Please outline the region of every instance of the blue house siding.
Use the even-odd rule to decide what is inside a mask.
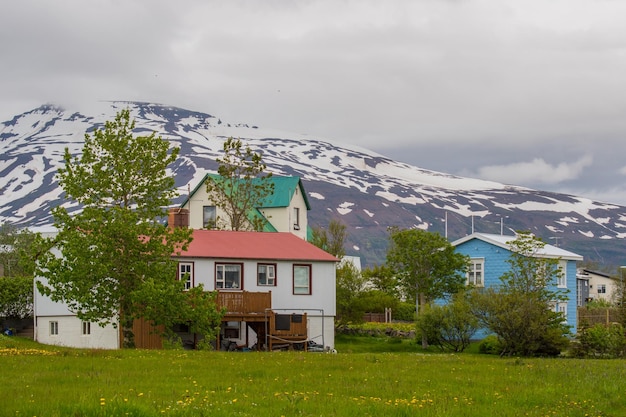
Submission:
[[[567,308],[567,320],[573,334],[576,334],[577,330],[577,281],[576,276],[577,272],[576,261],[568,260],[566,267],[567,287],[568,291],[567,295],[568,299]]]
[[[505,237],[499,236],[496,237],[486,235],[476,234],[452,243],[455,245],[457,252],[468,256],[473,260],[482,259],[484,263],[483,277],[484,287],[492,287],[501,285],[500,277],[510,270],[510,264],[507,262],[510,258],[512,252],[503,243],[508,237],[508,241],[515,240],[514,236]],[[576,286],[576,260],[567,259],[565,267],[567,291],[566,295],[568,299],[566,308],[567,322],[571,329],[572,333],[576,333],[577,327]],[[572,258],[583,260],[578,255],[554,248],[557,255],[561,252],[571,255]],[[483,337],[487,334],[483,330],[476,335],[476,337]],[[553,289],[557,289],[556,282],[553,285]],[[490,243],[492,237],[495,243]]]

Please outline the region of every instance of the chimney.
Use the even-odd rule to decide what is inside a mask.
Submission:
[[[176,227],[189,227],[189,210],[181,208],[170,208],[168,212],[168,226],[173,228]]]

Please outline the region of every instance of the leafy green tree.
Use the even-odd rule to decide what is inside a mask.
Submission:
[[[244,147],[240,139],[227,138],[223,146],[224,156],[216,159],[219,164],[218,171],[219,176],[209,176],[205,182],[206,190],[211,201],[225,213],[227,220],[217,219],[216,228],[228,228],[232,230],[248,230],[263,231],[264,219],[257,216],[250,216],[261,204],[264,199],[272,194],[274,190],[274,185],[271,181],[272,173],[265,174],[266,165],[262,160],[262,155],[251,150],[248,146]]]
[[[167,142],[153,133],[147,136],[133,136],[135,121],[130,119],[130,111],[126,109],[119,112],[113,121],[106,121],[104,128],[85,135],[85,142],[81,158],[72,156],[67,148],[64,155],[65,167],[58,170],[58,180],[68,199],[81,206],[83,210],[71,215],[63,205],[52,210],[58,235],[49,239],[39,238],[35,248],[40,254],[36,275],[46,279],[37,282],[38,290],[55,301],[63,301],[84,321],[117,325],[119,320],[124,336],[123,347],[134,347],[133,320],[141,317],[166,326],[177,320],[185,320],[177,314],[184,309],[187,298],[183,291],[183,282],[176,280],[176,264],[171,255],[186,249],[191,239],[191,230],[184,228],[170,228],[161,221],[167,215],[167,208],[175,195],[174,180],[167,172],[167,167],[174,162],[179,152],[178,148],[170,150]]]
[[[419,317],[420,310],[437,299],[446,297],[457,292],[465,286],[465,272],[469,261],[466,256],[456,252],[454,247],[441,235],[418,229],[408,229],[390,228],[390,244],[387,255],[387,266],[391,269],[398,280],[400,286],[408,297],[414,297],[416,305],[416,313]],[[429,344],[424,334],[422,340],[422,345],[425,349]]]
[[[546,243],[528,232],[520,232],[515,240],[509,242],[512,253],[507,262],[510,266],[509,270],[500,277],[501,285],[474,292],[472,302],[474,312],[483,326],[497,335],[501,343],[502,355],[520,355],[524,356],[545,355],[556,355],[567,346],[569,329],[562,314],[555,311],[554,304],[566,300],[566,293],[556,287],[558,275],[562,273],[559,267],[559,260],[537,256]]]
[[[360,272],[352,262],[346,261],[340,263],[337,268],[336,275],[336,299],[337,315],[342,323],[359,323],[363,321],[363,316],[365,312],[365,305],[360,302],[360,296],[364,288],[365,281]]]
[[[20,319],[32,317],[33,311],[33,277],[35,266],[33,258],[29,253],[35,239],[35,234],[25,229],[19,229],[10,223],[5,223],[0,226],[0,317]]]
[[[0,317],[9,318],[15,318],[19,319],[32,317],[33,313],[33,276],[14,276],[12,277],[0,277]]]
[[[311,243],[320,248],[340,259],[345,256],[345,242],[347,234],[346,230],[347,226],[337,219],[331,219],[327,228],[319,227],[313,227]]]
[[[364,277],[372,287],[374,289],[389,295],[400,300],[400,289],[396,278],[393,271],[387,265],[377,265],[372,267],[364,269],[362,273]]]
[[[35,265],[33,258],[30,255],[30,249],[35,239],[35,234],[26,229],[19,229],[14,225],[7,223],[3,223],[0,227],[0,275],[11,277],[18,276],[33,276]]]

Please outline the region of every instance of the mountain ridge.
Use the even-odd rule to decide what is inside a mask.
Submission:
[[[308,221],[315,226],[325,226],[332,217],[340,220],[348,227],[347,254],[361,256],[365,265],[382,263],[386,252],[388,226],[419,227],[446,235],[452,240],[476,231],[511,234],[516,230],[529,230],[551,243],[582,255],[589,261],[612,266],[622,265],[626,232],[626,208],[618,205],[593,201],[586,198],[469,178],[424,169],[390,159],[367,149],[335,141],[263,128],[250,124],[228,122],[210,114],[160,104],[141,102],[114,101],[97,103],[88,111],[70,111],[56,105],[46,104],[0,123],[0,220],[31,227],[51,225],[50,209],[56,205],[64,203],[62,191],[54,179],[57,170],[62,164],[65,146],[75,155],[81,151],[85,133],[91,132],[113,118],[118,110],[128,107],[136,121],[136,134],[155,132],[181,149],[179,158],[171,168],[181,197],[209,171],[217,171],[215,158],[221,154],[223,141],[229,137],[240,138],[255,151],[262,152],[269,171],[277,175],[296,175],[301,177],[312,205]],[[67,206],[72,211],[79,207]]]

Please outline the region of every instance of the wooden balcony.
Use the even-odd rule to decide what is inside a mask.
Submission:
[[[258,292],[236,291],[218,291],[217,298],[217,303],[218,307],[226,309],[225,321],[236,319],[249,319],[263,320],[268,312],[272,307],[271,302],[271,292]]]

